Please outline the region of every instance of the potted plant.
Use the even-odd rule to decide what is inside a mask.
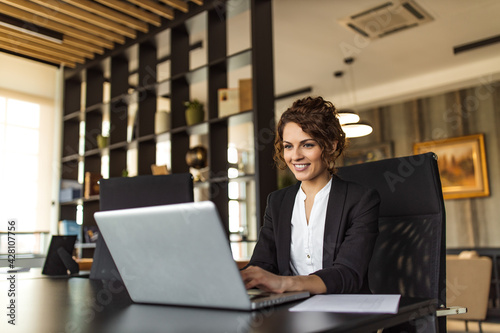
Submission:
[[[165,110],[158,110],[155,114],[155,134],[161,134],[168,131],[170,128],[170,113]]]
[[[191,101],[186,101],[184,104],[186,108],[185,114],[186,120],[187,125],[193,125],[204,121],[204,114],[203,103],[202,103],[196,99],[195,99]]]

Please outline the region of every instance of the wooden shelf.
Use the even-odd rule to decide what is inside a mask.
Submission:
[[[268,167],[272,162],[272,146],[258,149],[250,156],[255,156],[255,173],[231,179],[227,177],[227,153],[230,127],[242,123],[253,123],[253,137],[257,137],[261,128],[268,128],[274,120],[274,82],[272,51],[272,27],[271,2],[267,0],[248,0],[248,10],[254,11],[248,30],[250,36],[254,36],[251,47],[228,55],[228,13],[220,8],[228,3],[209,0],[204,5],[205,11],[199,13],[200,17],[190,17],[206,23],[206,41],[190,44],[189,30],[183,21],[155,30],[137,40],[91,61],[75,70],[65,70],[62,178],[76,180],[86,172],[100,173],[106,159],[109,163],[109,177],[120,177],[123,170],[137,170],[138,175],[151,174],[150,166],[157,163],[157,147],[159,142],[167,142],[169,147],[170,173],[190,172],[184,157],[191,146],[201,141],[208,149],[210,177],[205,183],[195,183],[195,188],[205,190],[217,207],[229,236],[228,187],[229,182],[255,182],[252,200],[256,206],[257,224],[254,228],[258,230],[267,194],[276,188],[276,171]],[[222,117],[218,117],[218,89],[228,88],[230,74],[248,65],[248,72],[253,81],[253,110]],[[60,204],[60,219],[76,219],[76,205],[83,205],[83,226],[94,226],[93,213],[99,209],[99,195],[87,199],[80,199]],[[203,100],[206,107],[205,121],[191,126],[186,125],[184,102],[195,98]],[[155,135],[155,114],[161,106],[160,102],[169,106],[171,129]],[[162,46],[157,34],[169,28],[170,55],[158,57],[158,48]],[[191,50],[201,48],[207,53],[202,65],[190,69]],[[104,131],[109,124],[109,145],[103,149],[98,148],[96,137]],[[169,77],[158,80],[158,64],[170,63]],[[206,89],[206,96],[194,96],[193,89],[200,86]],[[84,154],[80,156],[80,135],[84,135]],[[85,133],[79,133],[81,120],[85,122]]]
[[[124,149],[126,150],[128,148],[129,142],[123,141],[124,142],[120,142],[109,145],[108,148],[111,152],[111,150]]]
[[[109,103],[99,103],[88,107],[85,109],[85,113],[96,112],[101,112],[101,114],[103,110],[102,109]]]
[[[95,148],[91,150],[85,152],[84,156],[86,157],[90,157],[93,156],[98,155],[100,156],[102,151],[103,150],[99,148]]]
[[[75,120],[79,122],[80,120],[81,122],[82,115],[80,110],[66,115],[64,115],[63,120],[66,121],[73,121]]]
[[[78,154],[74,154],[72,155],[66,156],[61,159],[61,162],[64,163],[68,162],[79,161],[80,157],[80,155]]]
[[[98,202],[100,198],[99,199],[99,195],[93,195],[86,198],[84,197],[78,198],[70,201],[60,202],[60,205],[69,206],[80,205],[87,202]]]
[[[136,141],[138,142],[155,141],[155,140],[157,136],[158,135],[152,134],[148,134],[150,135],[146,135],[142,137],[137,138]]]

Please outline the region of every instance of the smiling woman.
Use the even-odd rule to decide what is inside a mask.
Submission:
[[[378,212],[380,200],[377,192],[354,183],[345,181],[335,175],[335,162],[345,148],[345,136],[338,119],[336,110],[332,103],[320,97],[296,100],[282,115],[278,124],[275,142],[275,160],[280,168],[289,168],[299,182],[270,194],[259,239],[249,264],[241,273],[247,288],[257,288],[272,292],[307,291],[314,294],[327,293],[370,293],[367,276],[368,265],[378,232]]]

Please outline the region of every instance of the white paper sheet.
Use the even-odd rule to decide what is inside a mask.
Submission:
[[[401,295],[365,295],[360,294],[336,295],[316,295],[297,305],[289,309],[289,311],[299,312],[302,311],[329,312],[350,313],[397,313]]]

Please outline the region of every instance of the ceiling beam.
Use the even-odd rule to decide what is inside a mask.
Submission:
[[[3,3],[0,3],[0,12],[31,23],[50,29],[61,32],[65,35],[71,36],[76,38],[105,48],[112,49],[114,45],[112,42],[97,36],[54,21],[48,18],[39,16],[29,12],[12,7]],[[4,2],[9,0],[1,0]]]
[[[70,36],[64,36],[63,39],[63,43],[67,44],[68,45],[74,46],[80,49],[84,49],[90,51],[94,53],[100,54],[100,55],[104,53],[104,49],[103,48],[78,39]]]
[[[10,51],[16,53],[30,57],[50,62],[56,64],[63,64],[69,67],[73,68],[76,66],[74,62],[71,62],[61,58],[43,54],[38,53],[40,52],[33,51],[24,47],[16,45],[12,43],[8,42],[0,41],[0,48],[2,48]]]
[[[76,7],[64,3],[51,1],[41,0],[30,0],[33,2],[69,16],[80,20],[83,22],[102,28],[106,31],[110,30],[118,34],[131,38],[135,38],[136,34],[134,29],[127,27],[109,20],[102,17]],[[120,41],[114,40],[116,42]]]
[[[62,0],[72,5],[101,16],[114,21],[123,25],[127,26],[145,33],[148,31],[148,24],[132,17],[128,15],[123,14],[118,11],[89,0]]]
[[[139,6],[154,13],[171,20],[174,19],[174,13],[173,9],[170,8],[153,1],[149,0],[128,0],[129,2]]]
[[[163,18],[161,26],[157,27],[150,26],[147,34],[138,34],[138,37],[134,40],[129,39],[122,45],[117,45],[113,50],[105,50],[104,54],[98,55],[93,59],[87,61],[84,65],[79,65],[73,70],[69,70],[64,73],[65,78],[71,78],[78,74],[81,70],[102,64],[102,61],[109,57],[119,55],[124,53],[131,47],[140,43],[148,42],[155,38],[159,33],[176,26],[182,24],[187,20],[215,7],[212,7],[221,0],[205,0],[203,6],[191,6],[189,13],[178,13],[173,21],[169,21]],[[104,1],[108,2],[114,0],[95,0],[102,3]],[[125,4],[125,0],[119,3]]]
[[[161,18],[157,15],[143,10],[122,0],[95,0],[98,2],[109,7],[139,19],[143,21],[154,25],[158,27],[161,26]]]
[[[45,46],[34,42],[26,42],[22,40],[14,40],[8,36],[0,34],[0,42],[10,43],[12,45],[16,45],[39,53],[40,54],[44,54],[72,62],[83,63],[86,61],[83,57],[70,54],[60,50],[55,50],[49,46]]]
[[[123,44],[126,39],[121,35],[107,30],[90,23],[75,18],[58,11],[58,6],[51,1],[44,1],[40,2],[43,6],[36,4],[37,0],[32,1],[22,0],[3,0],[1,1],[17,8],[39,16],[45,19],[49,19],[72,27],[78,28],[111,41]]]
[[[11,16],[0,13],[0,24],[3,26],[9,27],[32,35],[59,43],[62,42],[64,35],[61,33],[35,24],[29,23]]]
[[[6,27],[0,26],[0,36],[9,36],[11,41],[14,42],[14,41],[33,42],[42,45],[71,54],[78,56],[87,58],[92,59],[94,58],[94,53],[88,50],[79,48],[66,44],[64,40],[62,44],[55,42],[50,41],[43,38],[37,37],[30,34],[19,31]]]
[[[177,9],[185,13],[187,13],[189,10],[188,4],[186,2],[179,0],[159,0],[166,4],[170,6],[175,9]]]

